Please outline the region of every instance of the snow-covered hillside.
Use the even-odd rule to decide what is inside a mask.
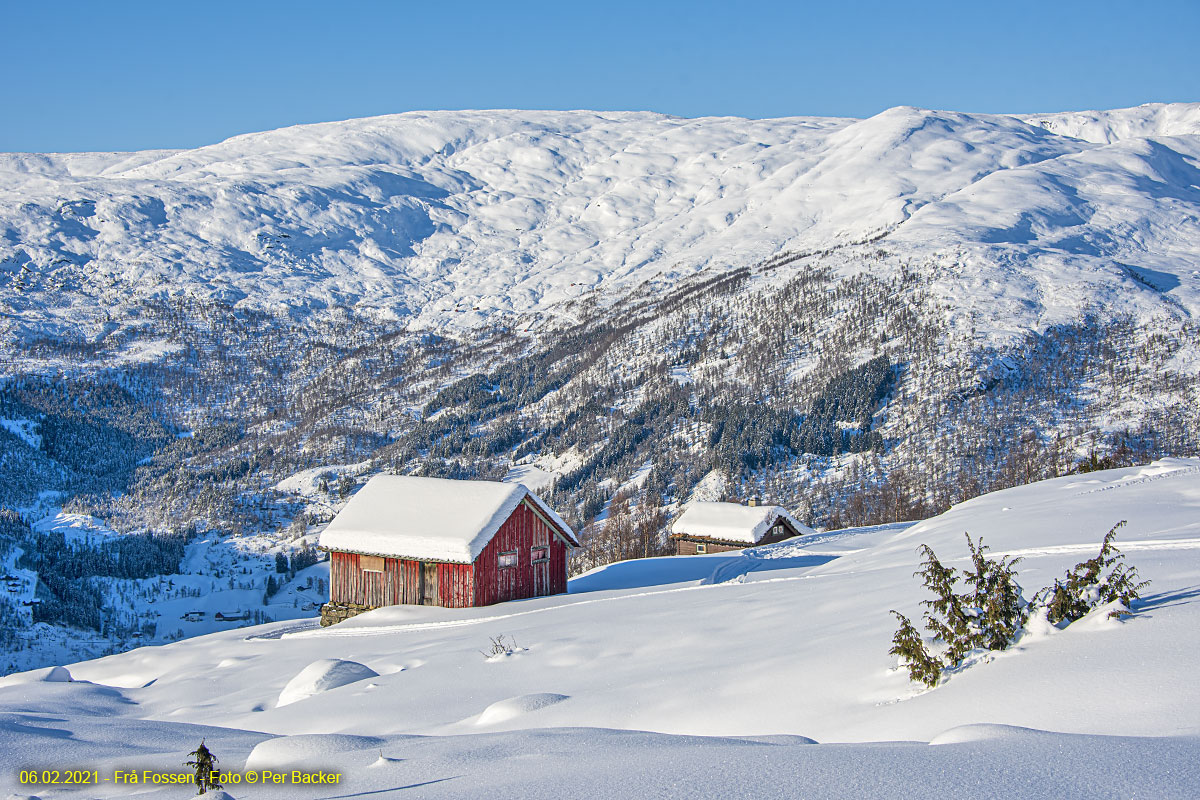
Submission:
[[[385,608],[325,630],[310,622],[282,622],[69,665],[71,683],[60,669],[0,679],[0,746],[5,754],[4,788],[49,797],[69,796],[66,790],[16,786],[17,768],[79,766],[109,777],[117,769],[175,770],[203,736],[227,770],[298,769],[342,772],[337,790],[227,785],[233,797],[421,796],[426,797],[894,797],[898,796],[1191,798],[1200,794],[1200,692],[1192,676],[1200,641],[1200,459],[1165,459],[1146,466],[1066,477],[978,497],[923,523],[824,533],[741,553],[615,563],[572,580],[570,594],[468,610],[409,607]],[[1105,530],[1126,519],[1118,544],[1151,585],[1123,623],[1092,615],[1063,629],[1034,624],[1013,650],[977,661],[930,691],[911,683],[887,653],[894,624],[889,608],[917,617],[924,594],[915,577],[919,544],[930,544],[948,564],[967,560],[963,531],[982,537],[994,552],[1020,556],[1019,575],[1027,595],[1094,553]],[[179,797],[179,789],[100,783],[88,796]],[[510,651],[489,657],[490,640],[502,636]]]
[[[374,473],[529,481],[585,538],[574,570],[663,551],[666,528],[689,500],[760,496],[817,528],[925,518],[982,492],[1076,471],[1195,454],[1200,447],[1200,172],[1200,104],[1172,104],[1109,111],[1011,116],[894,108],[868,119],[681,119],[646,113],[488,111],[413,113],[268,131],[185,152],[0,156],[0,561],[15,578],[0,597],[0,638],[24,647],[0,668],[40,665],[66,641],[89,642],[70,657],[226,627],[272,588],[271,619],[308,612],[308,583],[282,587],[263,554],[288,555]],[[139,537],[159,561],[130,572],[94,547],[66,553],[37,521],[63,515]],[[173,547],[206,553],[183,581]],[[141,599],[162,582],[174,593],[155,615]]]
[[[1200,105],[1172,104],[1117,110],[1018,117],[893,108],[868,119],[685,119],[647,113],[541,112],[424,112],[303,126],[243,136],[183,152],[0,156],[0,297],[9,331],[71,333],[83,321],[88,338],[109,336],[141,298],[188,294],[275,312],[345,307],[424,330],[475,327],[497,315],[550,310],[599,288],[603,294],[652,279],[665,286],[702,269],[746,266],[789,251],[816,251],[884,238],[901,259],[950,258],[939,288],[952,305],[983,306],[983,318],[997,328],[1062,321],[1090,303],[1184,315],[1197,311],[1200,245]]]

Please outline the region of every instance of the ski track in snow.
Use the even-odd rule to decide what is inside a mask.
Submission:
[[[1200,549],[1200,538],[1191,538],[1187,539],[1163,540],[1134,540],[1117,542],[1118,549],[1123,552],[1166,550],[1177,550]],[[1068,545],[1028,548],[1006,551],[996,554],[1003,557],[1014,556],[1032,556],[1098,552],[1099,543],[1090,544]]]
[[[374,636],[400,632],[461,627],[557,611],[568,610],[596,604],[620,602],[660,595],[667,595],[700,590],[743,585],[736,580],[727,580],[721,582],[626,594],[610,597],[586,599],[506,614],[464,619],[376,626],[341,629],[337,626],[314,630],[302,630],[284,633],[280,636],[260,637],[247,637],[247,641],[253,638],[299,638],[333,636]],[[757,583],[801,580],[809,576],[792,576],[790,577],[766,579]]]
[[[1157,474],[1147,475],[1129,479],[1116,483],[1112,483],[1078,492],[1079,496],[1111,491],[1168,479],[1177,479],[1200,472],[1200,467],[1182,467]]]

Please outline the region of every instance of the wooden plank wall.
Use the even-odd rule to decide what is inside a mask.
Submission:
[[[676,551],[677,555],[696,555],[696,542],[691,540],[683,539],[676,539]],[[750,545],[738,545],[734,546],[709,542],[704,542],[706,545],[706,552],[711,553],[724,552],[744,549]]]
[[[330,555],[330,598],[333,602],[356,603],[361,604],[364,593],[357,554],[333,551]]]
[[[420,592],[420,569],[417,561],[394,558],[387,558],[387,570],[392,576],[393,591],[388,599],[390,604],[417,604],[421,603]]]
[[[566,564],[568,548],[542,519],[523,503],[512,514],[485,548],[475,563],[475,576],[474,597],[475,605],[488,605],[509,600],[534,596],[536,590],[531,559],[532,547],[548,546],[550,550],[549,594],[566,592],[567,568]],[[497,563],[500,553],[516,550],[518,566],[500,569]]]
[[[397,584],[394,573],[390,568],[393,559],[386,559],[384,572],[366,571],[361,570],[359,554],[334,551],[330,557],[330,600],[336,602],[343,602],[378,607],[391,604],[396,593]]]
[[[421,577],[422,562],[406,559],[386,558],[384,572],[361,571],[358,554],[334,551],[330,557],[330,601],[352,603],[376,607],[398,604],[422,604]],[[470,607],[474,597],[473,570],[471,565],[439,563],[437,567],[438,583],[437,601],[439,605],[450,607]]]
[[[439,605],[452,608],[469,607],[473,605],[474,595],[473,566],[466,564],[440,563],[438,567],[438,591]]]
[[[798,535],[796,531],[785,524],[778,523],[765,533],[755,545],[758,546],[780,542]]]

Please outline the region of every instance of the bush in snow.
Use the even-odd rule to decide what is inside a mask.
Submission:
[[[1007,557],[996,560],[986,558],[984,554],[988,548],[982,544],[982,536],[977,544],[966,534],[972,560],[972,571],[964,573],[964,579],[970,587],[968,613],[972,615],[971,640],[973,647],[984,647],[991,650],[1005,650],[1016,638],[1028,618],[1028,605],[1021,593],[1021,588],[1016,579],[1015,565],[1022,559]]]
[[[911,680],[922,683],[931,687],[936,684],[940,677],[942,668],[940,662],[929,653],[920,634],[907,617],[894,610],[890,612],[895,615],[901,624],[893,639],[893,646],[888,653],[896,656],[908,667]]]
[[[1094,557],[1078,564],[1067,573],[1064,580],[1056,580],[1054,586],[1041,590],[1035,598],[1039,605],[1044,605],[1050,622],[1057,624],[1064,621],[1070,623],[1086,615],[1092,608],[1119,600],[1127,609],[1140,595],[1140,591],[1149,585],[1148,581],[1137,581],[1137,570],[1123,562],[1124,556],[1113,544],[1117,530],[1127,523],[1122,519],[1104,537],[1099,553]],[[1109,615],[1120,615],[1119,610]]]
[[[940,655],[941,661],[929,653],[919,633],[907,618],[893,610],[902,625],[893,638],[892,655],[896,655],[908,669],[911,679],[932,686],[936,684],[942,669],[957,666],[973,650],[1004,650],[1012,643],[1026,622],[1028,605],[1022,595],[1014,567],[1019,560],[1007,557],[995,560],[986,557],[987,548],[981,538],[977,543],[966,534],[972,565],[970,570],[960,571],[942,564],[928,544],[920,547],[926,559],[917,574],[936,598],[921,603],[928,608],[924,616],[927,630],[945,647]],[[960,576],[966,585],[966,591],[956,591]]]
[[[1136,569],[1123,562],[1124,557],[1113,544],[1117,530],[1125,524],[1123,519],[1105,535],[1098,556],[1076,565],[1062,580],[1037,592],[1031,605],[1023,599],[1014,567],[1021,559],[1006,557],[996,560],[986,558],[987,547],[966,534],[973,568],[962,571],[943,565],[928,544],[918,550],[926,557],[918,574],[936,599],[923,601],[926,627],[935,642],[941,642],[940,658],[930,653],[923,638],[907,617],[893,610],[900,623],[889,653],[898,657],[902,665],[907,666],[911,680],[933,687],[944,669],[958,666],[973,649],[1005,650],[1016,640],[1034,608],[1044,609],[1048,620],[1055,624],[1077,620],[1099,605],[1119,601],[1127,608],[1149,581],[1138,582]],[[959,594],[955,588],[961,576],[968,590]]]
[[[479,651],[487,658],[491,658],[503,655],[510,655],[520,649],[514,639],[510,636],[509,641],[505,641],[505,635],[500,635],[496,637],[489,637],[490,641],[490,648],[486,651]]]

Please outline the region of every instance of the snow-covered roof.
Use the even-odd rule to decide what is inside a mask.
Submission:
[[[472,563],[512,513],[527,497],[535,509],[563,531],[572,545],[578,545],[573,532],[561,517],[522,484],[388,475],[376,475],[353,497],[321,534],[320,546],[326,549],[423,560]]]
[[[684,512],[671,526],[672,534],[730,542],[750,544],[757,543],[781,517],[800,534],[813,533],[812,529],[800,523],[785,509],[779,506],[745,506],[735,503],[697,501],[690,504]]]

